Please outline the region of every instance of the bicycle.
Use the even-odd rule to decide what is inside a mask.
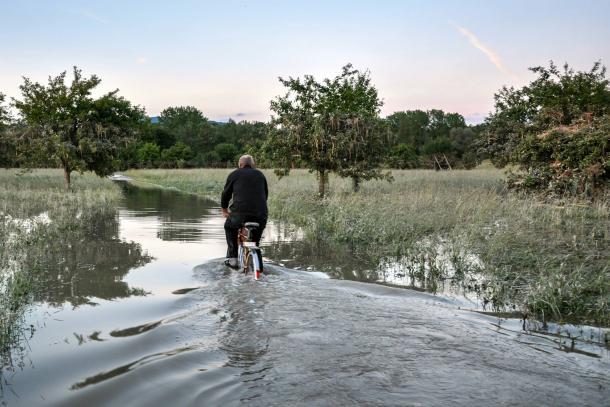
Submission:
[[[253,222],[246,222],[240,229],[238,235],[238,255],[239,267],[245,275],[252,273],[255,280],[259,279],[262,272],[262,256],[259,248],[254,241],[251,241],[253,231],[260,226],[259,223]]]

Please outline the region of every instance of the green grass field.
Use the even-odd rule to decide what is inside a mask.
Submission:
[[[291,223],[305,230],[307,240],[349,246],[357,255],[378,261],[393,261],[401,264],[405,272],[427,283],[425,288],[433,292],[436,288],[435,281],[446,279],[473,289],[496,310],[517,309],[529,316],[548,321],[610,325],[610,213],[608,204],[603,202],[591,205],[574,202],[545,203],[531,197],[509,193],[504,186],[504,173],[499,170],[487,168],[467,171],[440,172],[420,170],[393,171],[395,182],[375,181],[364,182],[359,193],[351,192],[351,181],[331,176],[328,196],[321,200],[316,197],[317,183],[314,175],[302,170],[294,171],[290,176],[279,179],[270,171],[265,171],[270,187],[270,216],[274,219]],[[141,170],[128,172],[135,180],[198,194],[218,200],[226,176],[230,170]]]

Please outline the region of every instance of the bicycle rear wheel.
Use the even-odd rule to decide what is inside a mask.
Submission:
[[[260,277],[262,269],[261,264],[262,266],[262,260],[259,254],[256,250],[250,250],[248,254],[247,263],[247,272],[253,274],[255,280],[258,280]]]
[[[245,273],[247,272],[246,265],[246,251],[242,245],[243,244],[239,244],[238,247],[238,260],[239,270],[240,270]]]

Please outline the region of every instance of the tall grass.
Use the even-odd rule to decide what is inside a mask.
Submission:
[[[304,171],[296,171],[288,177],[278,179],[270,171],[266,172],[270,187],[270,215],[275,219],[289,222],[303,228],[310,241],[339,243],[348,247],[358,256],[380,262],[395,261],[404,268],[403,272],[426,280],[425,288],[435,291],[437,280],[450,278],[477,291],[484,302],[497,310],[515,307],[527,315],[546,321],[585,323],[610,326],[610,211],[607,201],[592,205],[566,201],[549,204],[528,196],[509,193],[504,189],[504,173],[494,169],[479,170],[442,172],[419,170],[393,171],[395,182],[375,181],[364,182],[359,193],[352,193],[350,180],[331,177],[328,196],[321,200],[315,196],[317,182],[315,176]],[[133,176],[159,185],[168,186],[218,199],[228,170],[132,171]]]
[[[116,202],[120,197],[120,190],[109,181],[89,174],[73,176],[73,191],[66,192],[63,183],[63,174],[58,170],[36,170],[25,172],[14,170],[0,170],[0,353],[3,367],[12,365],[11,352],[22,345],[24,332],[23,316],[37,288],[37,275],[41,268],[45,268],[45,262],[50,250],[61,249],[59,242],[66,241],[67,236],[83,236],[94,233],[93,227],[98,219],[105,219],[109,216],[114,216]]]

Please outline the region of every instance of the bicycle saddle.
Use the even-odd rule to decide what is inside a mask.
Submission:
[[[244,227],[248,228],[251,227],[255,227],[255,228],[260,226],[259,223],[253,222],[246,222],[244,225]]]

